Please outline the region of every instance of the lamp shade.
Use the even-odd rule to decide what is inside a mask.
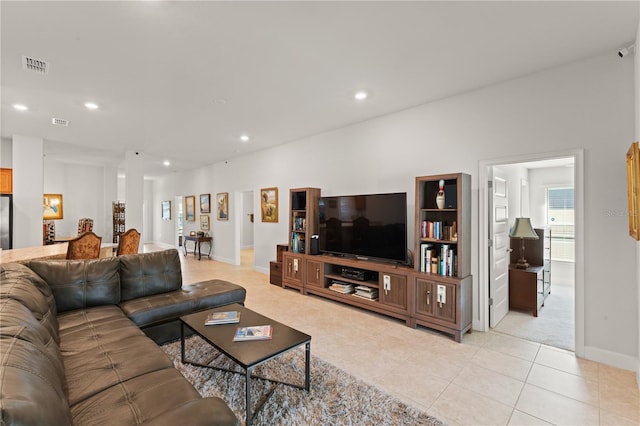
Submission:
[[[538,235],[534,230],[531,223],[530,218],[517,218],[514,225],[510,232],[510,237],[514,238],[531,239],[538,239]]]

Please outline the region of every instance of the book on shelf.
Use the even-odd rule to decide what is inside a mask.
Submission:
[[[368,300],[378,300],[378,289],[365,286],[356,286],[354,295]]]
[[[304,235],[294,231],[295,232],[292,232],[291,242],[291,246],[292,252],[297,253],[305,253],[305,237]]]
[[[225,311],[223,312],[213,312],[208,314],[205,321],[205,325],[229,324],[230,323],[238,323],[240,319],[240,311]]]
[[[238,327],[234,336],[233,341],[267,340],[271,339],[273,331],[271,325],[263,325],[259,326]]]
[[[350,294],[354,292],[353,284],[345,283],[338,281],[334,280],[330,286],[328,288],[333,291],[344,294]]]
[[[436,240],[457,241],[457,225],[455,220],[450,224],[440,221],[433,221],[425,220],[421,222],[421,237]]]
[[[421,247],[420,254],[421,252],[420,259],[420,272],[430,272],[430,265],[432,254],[432,244],[422,243],[420,249]]]

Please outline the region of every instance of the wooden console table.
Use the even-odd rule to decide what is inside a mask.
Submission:
[[[204,237],[192,236],[184,236],[183,247],[185,256],[188,256],[187,243],[189,241],[194,241],[194,251],[193,249],[194,257],[197,253],[198,260],[201,260],[201,247],[202,243],[207,243],[209,246],[209,251],[206,257],[210,258],[212,247],[212,237],[208,236],[209,237],[203,236]]]

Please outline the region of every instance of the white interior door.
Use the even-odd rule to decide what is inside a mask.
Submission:
[[[491,238],[491,243],[489,249],[489,295],[490,299],[489,314],[490,328],[495,327],[509,311],[508,272],[510,253],[508,211],[508,189],[506,174],[496,167],[492,167],[491,175],[491,183],[492,193],[489,199],[490,204],[489,225],[489,234]]]

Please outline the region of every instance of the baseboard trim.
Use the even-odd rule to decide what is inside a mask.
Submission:
[[[598,362],[615,367],[631,371],[635,371],[638,375],[638,367],[639,369],[638,358],[593,347],[585,346],[585,357],[586,359]]]

